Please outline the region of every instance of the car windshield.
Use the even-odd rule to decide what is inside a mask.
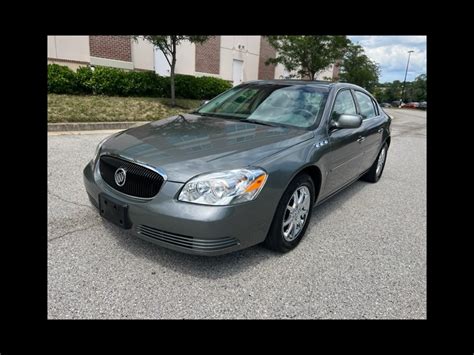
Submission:
[[[313,126],[321,117],[327,97],[327,89],[323,88],[303,85],[248,84],[246,85],[241,85],[226,92],[217,97],[198,109],[195,113],[207,116],[214,116],[219,117],[272,125],[285,125],[297,127],[306,128]]]

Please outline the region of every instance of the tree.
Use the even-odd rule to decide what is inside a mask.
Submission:
[[[427,93],[426,81],[427,79],[426,74],[421,74],[415,78],[415,81],[411,82],[409,86],[407,88],[407,98],[409,98],[409,101],[426,101]]]
[[[350,43],[348,46],[342,61],[341,67],[340,80],[361,86],[362,87],[369,91],[373,90],[378,82],[380,73],[379,65],[370,59],[365,53],[363,48],[359,45]]]
[[[350,41],[344,36],[267,36],[270,45],[276,49],[278,55],[274,58],[269,58],[265,64],[276,64],[281,63],[289,71],[296,71],[300,77],[314,80],[317,73],[325,69],[343,56],[344,50]]]
[[[400,100],[401,96],[402,87],[403,83],[398,80],[396,80],[391,83],[386,84],[388,87],[386,91],[388,98],[389,101],[391,102]]]
[[[374,96],[377,100],[379,102],[389,102],[390,100],[389,94],[388,92],[389,86],[386,84],[379,84],[375,86],[374,87],[372,91],[371,91]]]
[[[165,58],[170,66],[171,97],[171,106],[176,106],[175,93],[175,67],[177,59],[176,52],[177,46],[183,41],[188,41],[192,43],[202,43],[209,39],[209,36],[187,36],[171,35],[167,36],[149,35],[136,35],[132,37],[137,41],[139,37],[141,37],[152,44],[160,49],[163,53]]]

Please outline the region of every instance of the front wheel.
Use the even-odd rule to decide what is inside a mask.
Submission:
[[[385,165],[388,148],[388,147],[387,143],[385,143],[379,153],[379,154],[369,170],[368,169],[367,173],[362,176],[362,180],[375,183],[379,180],[382,174]]]
[[[309,175],[303,174],[294,179],[287,188],[282,197],[277,208],[271,227],[264,244],[267,248],[281,252],[286,252],[296,247],[302,238],[308,226],[314,201],[315,192],[314,183]]]

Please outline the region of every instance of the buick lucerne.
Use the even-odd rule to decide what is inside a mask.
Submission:
[[[358,179],[376,183],[382,175],[390,143],[390,119],[371,94],[362,88],[351,84],[316,81],[272,80],[248,82],[235,87],[207,102],[193,112],[167,118],[113,134],[99,144],[93,157],[83,170],[85,187],[90,200],[103,218],[129,231],[136,236],[164,247],[187,253],[203,255],[217,255],[235,251],[261,243],[276,251],[285,252],[295,248],[301,240],[309,224],[312,209]]]

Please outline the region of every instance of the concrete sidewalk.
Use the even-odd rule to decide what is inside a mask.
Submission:
[[[133,121],[129,122],[84,122],[62,123],[48,123],[48,132],[75,131],[107,130],[126,129],[133,127],[140,126],[151,121]]]

